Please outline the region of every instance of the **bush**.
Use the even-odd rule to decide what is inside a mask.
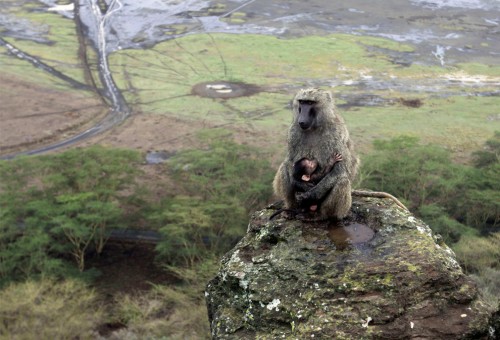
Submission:
[[[481,167],[471,167],[453,163],[450,158],[448,151],[435,145],[420,145],[417,138],[403,136],[387,141],[376,141],[374,144],[376,151],[364,159],[362,170],[363,186],[380,191],[386,191],[400,197],[408,204],[410,208],[416,211],[438,232],[443,232],[448,239],[457,242],[460,235],[464,230],[463,224],[483,232],[498,230],[500,219],[500,163],[497,156],[488,158],[496,161],[481,161]]]
[[[434,232],[440,234],[448,245],[458,242],[462,235],[468,234],[473,235],[478,235],[478,232],[472,228],[462,224],[448,216],[444,210],[444,208],[436,205],[424,205],[419,207],[418,213],[422,219],[428,223]]]
[[[127,329],[120,330],[114,334],[114,338],[125,339],[148,338],[155,338],[159,337],[171,339],[210,339],[210,332],[203,292],[207,281],[214,276],[217,268],[217,261],[213,258],[209,258],[194,265],[190,268],[183,268],[167,267],[172,271],[182,280],[181,284],[174,287],[169,287],[161,285],[155,285],[152,290],[140,296],[124,294],[116,298],[117,304],[114,314],[115,320],[126,325]]]
[[[118,322],[125,324],[127,328],[117,332],[115,338],[156,338],[161,337],[171,339],[193,339],[210,338],[206,307],[204,301],[191,299],[183,293],[173,288],[156,284],[153,289],[146,294],[137,296],[125,295],[118,296],[115,317]]]
[[[496,232],[487,237],[479,237],[471,235],[465,235],[453,247],[458,259],[467,273],[472,274],[483,294],[487,303],[492,307],[496,307],[500,301],[500,232]]]
[[[271,184],[274,173],[266,159],[254,149],[234,143],[224,130],[212,130],[203,134],[200,138],[208,143],[207,149],[184,151],[173,157],[168,165],[173,177],[186,195],[169,196],[163,201],[158,213],[152,215],[150,221],[157,226],[165,238],[157,246],[159,259],[171,263],[183,263],[190,265],[212,253],[219,254],[228,250],[245,231],[249,212],[265,204],[271,196],[272,192]]]
[[[470,273],[477,273],[486,268],[495,268],[500,269],[500,231],[487,237],[478,237],[471,235],[464,235],[457,244],[452,247],[456,253],[458,258],[466,270]]]
[[[419,145],[417,138],[403,136],[387,141],[374,141],[375,153],[367,157],[363,163],[364,180],[362,185],[369,188],[385,191],[397,195],[410,204],[410,208],[417,208],[424,204],[439,204],[450,197],[444,197],[453,193],[453,189],[460,177],[461,173],[451,161],[447,151],[436,146],[428,145]]]
[[[499,307],[500,299],[500,269],[496,268],[487,268],[482,269],[476,274],[471,275],[477,283],[479,288],[484,296],[484,300],[489,306],[492,310]]]
[[[59,154],[45,156],[29,157],[0,162],[0,202],[2,206],[0,225],[0,285],[11,280],[21,280],[40,276],[42,274],[59,277],[68,275],[70,269],[65,259],[73,258],[79,270],[83,271],[85,267],[85,257],[90,249],[98,253],[102,251],[109,234],[109,228],[121,226],[121,202],[127,199],[126,191],[134,193],[135,176],[138,172],[136,164],[139,160],[139,153],[132,151],[111,149],[96,146],[85,149],[75,149]]]
[[[482,150],[478,151],[473,154],[474,158],[474,163],[477,168],[481,168],[490,166],[496,164],[500,161],[500,131],[496,131],[493,137],[487,141],[486,140],[485,146]]]
[[[5,339],[75,339],[96,338],[95,330],[102,316],[102,310],[96,302],[96,295],[81,283],[71,280],[60,282],[45,279],[40,281],[29,281],[17,284],[12,284],[0,291],[0,338]]]

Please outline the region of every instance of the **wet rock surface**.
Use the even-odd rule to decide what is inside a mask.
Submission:
[[[463,274],[453,252],[433,235],[429,227],[409,213],[384,200],[371,198],[354,198],[351,215],[342,222],[308,222],[279,216],[270,221],[269,217],[276,211],[270,208],[257,212],[252,216],[246,236],[223,258],[219,272],[207,285],[206,298],[213,339],[333,338],[342,339],[397,339],[410,338],[427,339],[492,338],[490,314],[483,303],[472,280]]]

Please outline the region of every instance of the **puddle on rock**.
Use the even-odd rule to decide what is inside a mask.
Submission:
[[[328,235],[330,239],[335,245],[338,250],[344,250],[350,246],[354,246],[358,244],[362,244],[367,242],[374,238],[375,234],[373,230],[367,226],[363,224],[357,223],[352,223],[345,226],[340,226],[336,224],[331,226],[328,231]]]

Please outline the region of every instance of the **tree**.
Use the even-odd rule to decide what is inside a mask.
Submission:
[[[235,143],[225,130],[212,130],[203,132],[200,138],[209,145],[205,150],[189,150],[181,152],[172,158],[168,167],[174,179],[179,183],[184,194],[168,197],[163,201],[158,213],[151,216],[150,221],[158,227],[164,238],[156,247],[160,259],[175,263],[182,259],[188,266],[211,253],[218,254],[228,250],[245,231],[249,212],[266,203],[272,194],[271,184],[274,173],[265,157],[253,148]]]
[[[416,138],[404,136],[385,141],[376,141],[374,144],[376,151],[364,159],[362,170],[364,174],[362,185],[375,190],[386,191],[402,198],[436,230],[444,233],[448,240],[458,241],[460,235],[468,229],[465,225],[484,232],[497,230],[500,222],[500,163],[498,159],[498,144],[496,140],[500,137],[497,132],[495,139],[488,141],[485,150],[489,150],[490,156],[484,156],[485,151],[481,151],[482,158],[475,158],[475,167],[453,163],[448,153],[444,148],[434,145],[421,145]]]
[[[70,251],[74,258],[80,271],[85,270],[85,258],[89,245],[94,243],[97,254],[101,253],[107,240],[110,226],[117,226],[116,222],[120,215],[120,208],[113,202],[100,201],[96,199],[96,194],[91,192],[80,193],[61,195],[56,197],[53,203],[53,216],[51,219],[52,227],[49,231],[57,237],[63,235],[72,247]]]
[[[26,278],[43,274],[61,276],[67,268],[65,260],[69,255],[73,257],[79,270],[83,271],[85,267],[85,256],[91,248],[101,254],[109,235],[109,228],[122,226],[122,203],[136,192],[135,178],[139,171],[137,166],[140,156],[137,152],[129,150],[109,149],[97,146],[84,149],[73,149],[59,154],[24,158],[0,162],[0,203],[2,203],[0,230],[4,232],[0,237],[0,274],[3,280]],[[30,260],[25,254],[33,254]]]
[[[387,141],[374,141],[375,153],[364,159],[362,171],[366,174],[362,185],[375,190],[386,191],[404,199],[413,209],[425,204],[442,204],[444,200],[448,200],[450,195],[454,195],[454,189],[463,175],[458,166],[452,163],[448,152],[442,148],[432,145],[420,145],[417,138],[405,136],[401,136]]]

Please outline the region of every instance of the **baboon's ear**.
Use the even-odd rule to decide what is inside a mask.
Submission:
[[[326,95],[327,99],[331,102],[333,102],[333,100],[332,93],[330,91],[326,91]]]

